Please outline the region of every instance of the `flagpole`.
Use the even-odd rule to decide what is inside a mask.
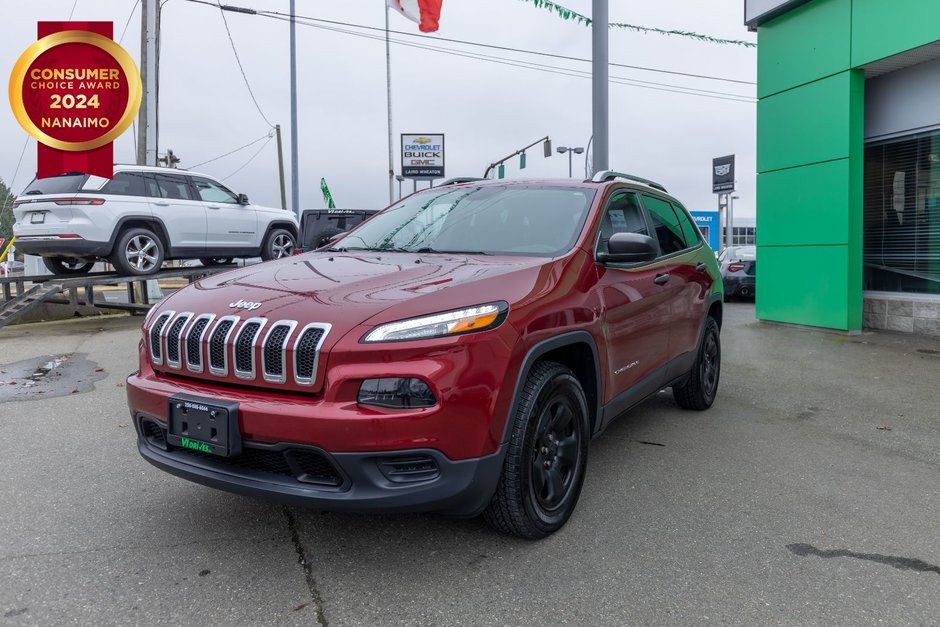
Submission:
[[[388,145],[388,170],[389,192],[389,204],[393,203],[395,199],[394,194],[394,167],[393,144],[392,105],[391,78],[390,50],[389,31],[389,10],[387,0],[382,0],[385,5],[385,30],[387,89],[387,115]]]

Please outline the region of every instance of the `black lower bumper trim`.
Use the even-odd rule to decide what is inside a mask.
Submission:
[[[103,242],[71,238],[66,238],[35,240],[27,238],[17,238],[16,243],[17,252],[32,255],[58,257],[75,257],[79,258],[94,257],[104,258],[111,254],[112,244],[108,241]]]
[[[456,516],[473,516],[482,512],[492,497],[502,468],[504,449],[484,457],[453,461],[435,449],[349,453],[323,453],[345,478],[343,484],[335,487],[306,484],[292,477],[240,467],[223,458],[195,457],[182,450],[158,448],[147,435],[141,435],[141,421],[137,420],[139,453],[151,464],[176,476],[207,486],[239,494],[327,511],[392,512],[439,512]],[[417,455],[434,459],[439,471],[432,479],[405,484],[389,480],[379,465],[387,461]]]

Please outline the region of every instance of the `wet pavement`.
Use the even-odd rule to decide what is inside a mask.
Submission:
[[[679,410],[669,392],[657,395],[613,424],[591,447],[587,479],[577,511],[564,530],[541,542],[526,542],[494,533],[478,520],[455,520],[433,515],[360,516],[321,513],[239,497],[189,483],[160,472],[139,458],[124,398],[123,379],[135,367],[140,317],[7,327],[0,334],[0,623],[9,624],[706,624],[936,624],[940,615],[940,406],[940,341],[885,333],[849,336],[756,323],[752,304],[731,303],[726,311],[722,381],[716,406],[704,414]]]

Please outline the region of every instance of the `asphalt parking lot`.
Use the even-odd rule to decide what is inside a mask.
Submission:
[[[757,323],[752,305],[737,303],[727,307],[721,387],[715,406],[706,413],[684,412],[663,392],[619,420],[591,446],[587,480],[577,512],[562,531],[539,543],[498,535],[481,522],[426,515],[364,516],[318,513],[230,495],[163,474],[139,458],[125,403],[123,378],[135,368],[140,317],[5,327],[0,339],[0,623],[19,624],[835,624],[937,624],[940,609],[940,342],[926,338],[870,332],[856,337]]]

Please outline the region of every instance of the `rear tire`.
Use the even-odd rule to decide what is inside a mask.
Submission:
[[[200,263],[204,266],[209,266],[224,265],[232,263],[233,258],[223,258],[212,257],[208,258],[199,258]]]
[[[262,249],[261,256],[264,261],[267,261],[292,256],[295,245],[295,238],[287,229],[275,228],[270,231],[265,238]]]
[[[699,351],[687,381],[683,386],[673,387],[674,398],[679,406],[686,409],[703,410],[708,409],[713,403],[716,396],[719,381],[721,353],[720,340],[720,330],[715,319],[710,316],[705,320],[705,327]]]
[[[483,515],[486,522],[499,531],[529,539],[544,538],[561,528],[572,514],[579,498],[585,474],[590,433],[587,403],[581,384],[571,371],[563,365],[552,362],[538,362],[533,366],[526,379],[512,424],[508,451],[496,491]]]
[[[96,262],[89,262],[84,260],[64,257],[42,257],[43,263],[47,269],[56,275],[65,276],[73,276],[84,275],[90,272]]]
[[[120,275],[142,276],[152,274],[160,270],[164,259],[164,247],[158,236],[148,229],[144,228],[132,228],[123,232],[118,238],[111,256],[110,260]]]

